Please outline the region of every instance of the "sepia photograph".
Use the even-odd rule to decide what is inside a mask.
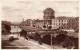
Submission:
[[[79,49],[79,1],[66,1],[68,0],[63,1],[57,0],[58,1],[52,0],[3,0],[2,3],[2,7],[1,11],[2,9],[1,25],[1,49]]]

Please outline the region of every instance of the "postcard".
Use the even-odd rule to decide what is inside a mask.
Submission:
[[[0,7],[2,7],[1,11],[2,9],[1,25],[1,49],[8,49],[6,50],[11,49],[79,49],[79,1],[67,0],[61,0],[63,1],[57,0],[58,1],[54,0],[3,0],[2,2],[2,6]]]

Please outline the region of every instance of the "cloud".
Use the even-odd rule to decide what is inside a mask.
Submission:
[[[10,1],[11,0],[7,1],[5,0],[4,2],[3,0],[2,8],[3,16],[3,20],[10,20],[11,21],[14,20],[18,22],[17,19],[21,19],[18,21],[22,21],[22,18],[26,19],[24,20],[31,18],[31,19],[40,18],[42,19],[43,17],[43,12],[46,8],[50,7],[51,8],[55,11],[55,15],[56,17],[59,16],[71,16],[72,18],[72,16],[76,17],[79,16],[79,12],[78,14],[79,9],[79,5],[78,1],[33,1],[29,0],[31,1],[25,0],[16,0],[12,1],[14,0]],[[7,18],[6,19],[6,17],[7,17]],[[13,20],[11,20],[11,19],[12,19]]]

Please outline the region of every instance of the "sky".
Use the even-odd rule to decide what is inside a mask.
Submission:
[[[4,20],[14,22],[21,22],[24,17],[24,20],[29,19],[43,19],[43,11],[47,8],[52,8],[55,12],[55,17],[62,16],[74,17],[78,17],[79,15],[79,2],[77,1],[57,1],[45,0],[47,1],[43,0],[3,0],[2,3],[2,20]]]

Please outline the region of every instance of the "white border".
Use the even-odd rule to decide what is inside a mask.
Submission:
[[[45,50],[80,50],[80,46],[79,46],[79,49],[45,49]],[[43,1],[79,1],[80,2],[80,0],[43,0]],[[2,49],[2,50],[26,50],[26,49]],[[0,3],[0,21],[1,21],[1,17],[2,17],[2,12],[1,12],[1,3]],[[28,49],[28,50],[37,50],[37,49]],[[34,0],[27,0],[27,1],[34,1]],[[37,1],[42,1],[42,0],[36,0],[36,3]],[[1,22],[0,22],[0,29],[1,29]],[[80,36],[79,36],[79,42],[80,42]],[[38,50],[44,50],[44,49],[38,49]],[[80,3],[79,3],[79,8],[80,8]],[[79,18],[79,22],[80,22],[80,18]],[[0,34],[0,38],[1,38],[1,34]],[[0,45],[1,45],[1,41],[0,41]],[[80,10],[79,10],[79,13],[80,13]],[[80,26],[80,23],[79,23],[79,26]],[[80,14],[79,14],[80,17]],[[1,30],[0,30],[1,33]],[[1,47],[0,47],[1,50]],[[5,1],[3,0],[3,1]],[[80,29],[79,30],[80,31]],[[80,45],[80,43],[79,44]],[[80,28],[80,27],[79,27]],[[80,34],[79,34],[80,35]]]

